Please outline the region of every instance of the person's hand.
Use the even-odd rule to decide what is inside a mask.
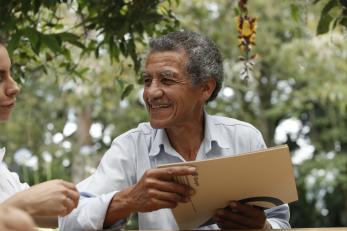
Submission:
[[[125,193],[123,193],[129,206],[133,212],[148,212],[164,208],[173,208],[177,206],[178,202],[187,202],[190,200],[190,196],[194,194],[194,192],[192,188],[188,186],[174,182],[173,179],[176,176],[196,175],[197,173],[195,167],[183,166],[172,167],[147,170],[137,184],[127,189]]]
[[[0,230],[3,231],[34,231],[35,229],[35,225],[32,219],[28,214],[21,210],[14,207],[8,206],[1,206],[0,209]]]
[[[74,184],[61,180],[52,180],[34,186],[26,190],[20,192],[9,198],[5,203],[22,209],[28,213],[33,216],[64,216],[70,213],[73,209],[77,207],[79,200],[79,193],[76,188]]]
[[[266,216],[263,210],[259,208],[250,205],[239,203],[241,202],[232,201],[226,208],[217,210],[215,216],[213,217],[217,225],[222,229],[261,229],[269,227],[266,220]]]

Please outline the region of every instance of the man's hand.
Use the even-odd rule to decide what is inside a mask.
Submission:
[[[173,178],[177,176],[181,176],[196,175],[197,173],[195,167],[183,166],[173,167],[154,169],[147,170],[138,183],[116,194],[113,198],[106,215],[104,223],[104,228],[112,224],[116,221],[127,217],[134,212],[149,212],[164,208],[175,208],[179,202],[187,202],[190,200],[190,196],[194,194],[194,192],[192,188],[188,186],[174,182]]]
[[[259,229],[268,228],[265,214],[263,210],[246,204],[242,204],[233,200],[227,207],[223,209],[219,209],[215,214],[214,219],[219,227],[219,228],[224,229]]]
[[[22,209],[28,213],[33,216],[64,216],[70,213],[73,209],[77,207],[79,199],[79,194],[74,184],[61,180],[52,180],[34,186],[28,189],[18,193],[8,199],[3,203]]]
[[[1,206],[0,209],[0,230],[3,231],[34,231],[35,229],[35,225],[31,217],[26,213],[25,212],[14,207],[8,206]]]
[[[133,187],[131,189],[128,194],[128,198],[131,199],[129,203],[134,210],[140,212],[147,212],[157,210],[163,208],[172,208],[176,207],[178,202],[187,202],[190,200],[190,196],[195,192],[188,186],[174,182],[172,177],[179,176],[193,175],[197,174],[195,167],[182,166],[184,167],[174,167],[158,169],[152,169],[145,172],[145,173],[138,183]]]

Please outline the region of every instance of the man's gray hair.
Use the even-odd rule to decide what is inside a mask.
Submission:
[[[181,31],[179,32],[172,32],[158,38],[155,38],[150,41],[150,53],[164,51],[178,50],[183,49],[186,53],[188,57],[187,70],[191,78],[192,84],[196,85],[213,78],[216,82],[216,87],[207,102],[214,100],[217,96],[221,88],[224,77],[223,74],[223,58],[218,48],[214,42],[208,38],[197,33],[186,31]]]

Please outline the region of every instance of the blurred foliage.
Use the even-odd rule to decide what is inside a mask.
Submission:
[[[337,25],[341,25],[347,28],[347,0],[332,0],[326,1],[318,0],[314,0],[314,4],[315,4],[319,2],[324,2],[325,5],[322,9],[318,25],[316,31],[318,35],[326,33],[331,30],[335,28],[336,28]]]
[[[114,137],[146,120],[147,116],[143,104],[137,71],[149,37],[171,30],[180,22],[181,28],[197,31],[211,37],[219,46],[224,56],[225,79],[224,86],[217,100],[208,104],[207,110],[211,113],[234,117],[251,123],[261,130],[268,146],[287,142],[292,151],[293,159],[302,159],[294,163],[300,201],[291,204],[291,223],[293,227],[347,226],[347,85],[347,32],[341,18],[329,22],[329,34],[325,29],[317,37],[317,28],[325,11],[334,19],[346,13],[337,6],[343,6],[344,1],[337,1],[331,9],[326,5],[333,1],[270,0],[266,1],[254,0],[248,3],[249,14],[256,17],[258,24],[255,51],[258,55],[253,74],[246,87],[239,75],[243,64],[239,61],[240,52],[237,45],[237,34],[234,17],[238,14],[236,1],[222,0],[201,0],[181,1],[179,5],[173,1],[50,1],[0,1],[0,11],[5,21],[0,21],[1,35],[7,37],[12,55],[14,76],[21,79],[22,89],[16,109],[10,122],[0,125],[0,144],[7,147],[6,161],[11,169],[19,171],[25,180],[31,184],[53,178],[63,178],[77,182],[91,174]],[[279,126],[285,121],[294,118],[300,122],[300,129],[295,133],[285,130],[286,139],[277,140]],[[32,153],[31,157],[20,161],[20,148],[26,148]],[[305,146],[314,146],[312,153]],[[37,165],[32,157],[37,157]]]

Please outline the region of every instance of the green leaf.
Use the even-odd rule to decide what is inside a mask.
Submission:
[[[344,18],[344,19],[340,21],[340,24],[346,27],[347,29],[347,18]]]
[[[130,85],[127,85],[123,91],[121,96],[121,100],[122,100],[129,95],[134,88],[134,85],[132,84],[128,84]]]
[[[317,28],[317,35],[323,34],[328,32],[329,31],[329,27],[330,23],[333,19],[330,15],[326,14],[324,15],[322,15],[319,21]]]
[[[19,46],[19,42],[22,35],[22,31],[18,30],[20,31],[18,31],[12,36],[11,37],[8,43],[7,49],[10,55],[11,57],[11,55],[15,49]]]
[[[28,27],[23,30],[23,34],[28,38],[30,42],[32,47],[37,47],[37,43],[39,42],[39,32],[32,28]]]
[[[300,19],[299,10],[298,6],[295,4],[291,4],[290,7],[291,15],[293,19],[297,22],[299,22]]]
[[[118,78],[116,78],[116,81],[117,83],[120,87],[122,90],[124,87],[124,81],[122,79]]]
[[[317,35],[323,34],[329,31],[329,26],[331,22],[333,19],[334,18],[329,15],[330,10],[335,7],[338,4],[337,0],[330,0],[324,7],[321,13],[321,15],[317,28],[317,32],[316,30]]]
[[[60,53],[61,51],[61,45],[59,40],[56,36],[55,34],[43,34],[41,37],[41,39],[42,43],[48,47],[49,49],[55,53]]]
[[[83,45],[79,40],[80,40],[80,37],[72,33],[64,32],[59,34],[58,35],[62,41],[63,42],[69,42],[69,43],[78,47],[82,49],[85,49],[84,43]]]

